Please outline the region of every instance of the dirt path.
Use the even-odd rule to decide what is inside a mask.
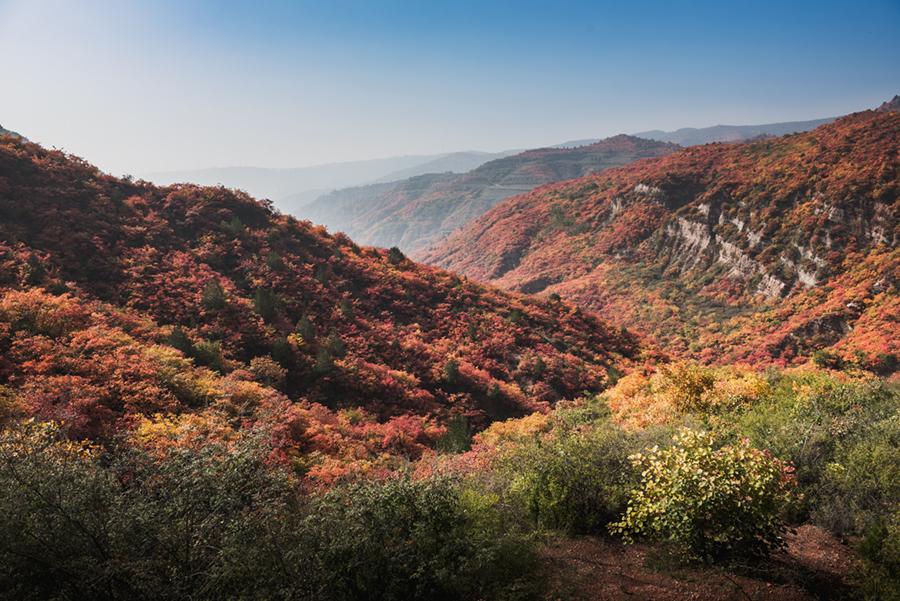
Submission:
[[[651,546],[638,544],[630,545],[592,537],[555,540],[545,545],[542,554],[549,578],[547,601],[591,600],[606,601],[628,600],[681,601],[803,601],[847,598],[847,582],[854,568],[853,556],[849,549],[825,532],[813,526],[804,526],[789,537],[787,550],[775,557],[762,574],[751,576],[711,567],[675,567],[665,564],[660,553]]]

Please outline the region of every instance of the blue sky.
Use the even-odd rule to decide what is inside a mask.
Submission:
[[[155,170],[230,165],[286,167],[405,154],[534,147],[574,139],[653,129],[811,119],[869,108],[900,92],[900,0],[837,2],[697,2],[669,1],[594,2],[342,1],[300,2],[258,1],[0,0],[0,123],[46,145],[65,148],[115,173],[144,174]]]

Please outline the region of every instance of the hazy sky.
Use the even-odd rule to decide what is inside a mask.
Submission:
[[[144,174],[154,170],[232,165],[286,167],[405,154],[532,147],[575,139],[650,129],[811,119],[869,108],[900,92],[900,0],[691,2],[622,0],[618,2],[377,0],[301,2],[255,1],[0,0],[0,123],[46,145],[65,148],[114,173]]]

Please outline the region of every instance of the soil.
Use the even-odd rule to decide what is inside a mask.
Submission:
[[[547,578],[547,601],[591,600],[604,601],[630,600],[681,601],[799,601],[845,599],[851,596],[851,584],[856,562],[853,552],[827,532],[814,526],[804,525],[788,536],[787,547],[763,564],[727,568],[704,565],[687,565],[675,561],[660,547],[640,544],[626,545],[620,542],[594,537],[554,539],[543,546],[541,554]]]

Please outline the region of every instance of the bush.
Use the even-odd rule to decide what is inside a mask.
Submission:
[[[254,306],[257,312],[265,322],[269,322],[275,317],[278,303],[278,298],[274,291],[267,288],[260,288],[256,290],[254,301]]]
[[[266,454],[255,444],[246,444],[227,453],[220,446],[211,444],[198,451],[174,451],[162,462],[131,450],[116,458],[104,457],[97,449],[65,440],[56,426],[30,423],[18,429],[0,432],[0,588],[16,599],[129,599],[288,598],[300,591],[278,564],[297,562],[291,552],[282,552],[286,529],[292,525],[290,506],[297,510],[288,476],[265,465]],[[303,571],[293,567],[294,577]]]
[[[212,311],[218,311],[223,309],[227,306],[227,301],[224,290],[217,281],[210,281],[205,287],[202,293],[202,304],[205,309]]]
[[[900,412],[871,426],[864,434],[839,442],[833,461],[827,467],[820,494],[821,502],[812,515],[817,522],[839,534],[850,537],[862,537],[859,549],[864,561],[864,588],[871,598],[900,599],[900,477]]]
[[[627,542],[638,536],[671,541],[687,556],[706,559],[763,554],[782,545],[786,526],[782,518],[784,508],[790,504],[793,497],[791,471],[781,462],[743,442],[715,449],[712,435],[683,429],[675,438],[673,447],[661,450],[654,448],[633,457],[634,464],[642,470],[639,487],[632,491],[624,518],[610,527],[612,532],[622,534]]]
[[[511,498],[530,518],[538,527],[557,529],[570,533],[588,533],[600,531],[624,509],[628,491],[636,480],[628,460],[632,443],[626,434],[611,424],[605,423],[591,429],[561,430],[547,437],[537,437],[531,441],[514,446],[501,460],[499,469],[508,481],[508,492]]]
[[[262,384],[276,388],[281,388],[285,383],[287,372],[281,365],[270,357],[260,356],[252,359],[250,363],[250,370],[253,374],[256,381]]]
[[[464,489],[449,479],[412,480],[402,477],[378,483],[366,483],[339,488],[314,500],[305,528],[314,535],[315,571],[322,576],[321,588],[330,599],[448,599],[494,599],[515,586],[531,567],[532,555],[529,546],[497,509],[497,499]]]
[[[395,247],[391,247],[388,252],[388,261],[393,265],[398,265],[404,262],[406,258],[403,252],[399,248]]]
[[[292,599],[297,600],[499,599],[520,590],[532,561],[531,547],[499,510],[496,498],[469,491],[447,478],[416,481],[402,478],[343,487],[315,497],[302,497],[289,473],[270,462],[270,449],[251,436],[227,447],[212,440],[193,449],[170,448],[160,456],[123,446],[114,456],[84,444],[67,441],[56,425],[28,423],[0,432],[0,589],[5,599],[44,600]]]
[[[868,526],[859,548],[863,561],[863,568],[860,575],[861,585],[866,599],[882,601],[900,601],[900,508],[895,505],[893,512],[884,516]]]
[[[796,478],[804,499],[801,518],[820,503],[823,479],[828,465],[833,462],[841,440],[848,444],[862,436],[872,424],[885,418],[896,410],[897,395],[877,380],[842,380],[822,372],[807,372],[780,378],[773,386],[772,395],[736,417],[731,428],[737,436],[747,436],[755,447],[768,449],[776,456],[796,466]]]
[[[196,361],[199,365],[203,365],[221,373],[226,372],[226,362],[220,341],[210,341],[204,340],[194,345],[193,355]]]

